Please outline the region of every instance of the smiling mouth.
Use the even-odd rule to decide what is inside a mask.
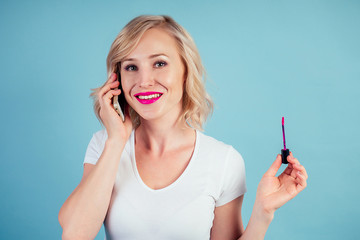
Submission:
[[[163,94],[161,94],[157,93],[159,94],[144,95],[140,95],[136,96],[137,98],[142,99],[151,99],[158,98]]]
[[[147,92],[143,93],[139,93],[134,95],[139,102],[143,104],[150,104],[156,102],[162,95],[162,93],[156,92]]]

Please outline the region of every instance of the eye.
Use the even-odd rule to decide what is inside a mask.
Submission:
[[[137,69],[138,68],[134,65],[127,65],[125,68],[126,71],[136,71]]]
[[[167,65],[167,63],[163,61],[157,61],[154,66],[157,68],[163,67]]]

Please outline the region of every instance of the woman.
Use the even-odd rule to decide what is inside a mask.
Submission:
[[[261,180],[250,220],[244,231],[241,216],[241,208],[246,187],[244,162],[241,156],[234,148],[201,133],[203,123],[212,109],[212,102],[205,89],[203,81],[204,70],[197,49],[190,35],[169,16],[139,16],[128,23],[113,42],[107,60],[109,78],[104,85],[93,92],[95,113],[106,129],[96,132],[90,142],[86,152],[83,177],[80,183],[63,205],[59,214],[59,221],[63,229],[63,239],[94,239],[104,222],[107,239],[253,239],[263,239],[276,210],[295,196],[306,187],[307,172],[291,154],[288,158],[289,164],[287,168],[279,177],[275,176],[281,165],[280,154]],[[128,104],[128,112],[124,123],[112,106],[112,97],[123,93]],[[123,92],[118,90],[117,71],[120,73]]]

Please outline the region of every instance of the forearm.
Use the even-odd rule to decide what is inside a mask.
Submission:
[[[79,185],[69,197],[64,204],[59,214],[59,220],[63,228],[63,237],[78,237],[86,239],[94,239],[101,227],[106,215],[110,201],[113,188],[115,181],[120,158],[125,144],[121,144],[110,141],[106,141],[104,150],[97,163],[87,177]]]
[[[247,226],[244,232],[240,238],[237,240],[263,240],[270,224],[274,216],[274,214],[275,213],[266,211],[261,205],[262,204],[255,203],[253,209],[252,214],[249,221]]]

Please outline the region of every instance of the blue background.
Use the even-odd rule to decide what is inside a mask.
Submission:
[[[124,25],[139,14],[166,14],[171,16],[188,30],[196,42],[208,74],[207,88],[216,103],[215,111],[205,128],[205,133],[234,146],[245,158],[248,191],[243,204],[243,220],[246,225],[250,217],[258,183],[282,147],[281,117],[285,116],[287,144],[309,173],[308,187],[295,198],[277,211],[265,239],[356,239],[360,209],[358,205],[359,192],[360,144],[359,136],[360,44],[360,1],[178,1],[49,1],[0,1],[0,27],[1,131],[0,204],[1,208],[0,239],[61,239],[62,230],[58,222],[58,213],[62,205],[81,180],[85,151],[93,133],[101,128],[93,112],[89,89],[102,85],[106,78],[106,59],[111,43]],[[103,227],[95,239],[104,239]]]

